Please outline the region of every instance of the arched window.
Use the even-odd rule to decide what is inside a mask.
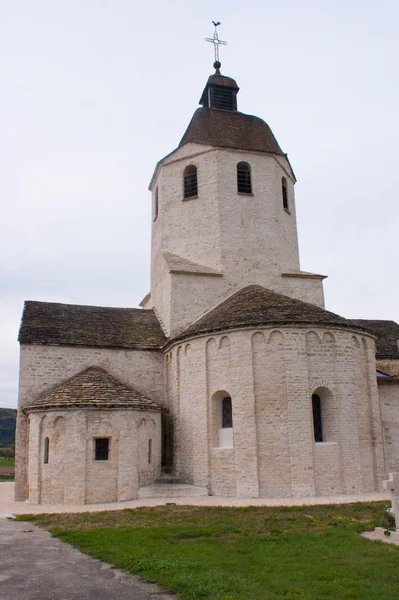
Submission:
[[[195,165],[190,165],[185,168],[184,173],[184,198],[190,198],[198,196],[198,189],[197,168]]]
[[[148,464],[151,464],[152,460],[152,439],[149,439],[148,442]]]
[[[222,401],[222,428],[232,428],[233,426],[232,413],[232,401],[230,397],[225,397]]]
[[[239,162],[237,165],[237,192],[245,194],[252,194],[251,175],[251,169],[249,164],[245,162]]]
[[[322,414],[321,405],[321,400],[320,396],[316,394],[312,394],[312,400],[313,422],[314,436],[315,442],[323,442]]]
[[[219,390],[212,395],[211,403],[212,407],[212,442],[214,447],[225,448],[233,448],[233,424],[232,399],[227,390]]]
[[[282,180],[282,192],[283,204],[283,208],[288,211],[289,211],[288,193],[287,184],[285,177],[283,177]]]
[[[43,460],[44,464],[48,464],[49,462],[49,437],[46,437],[44,441],[44,451]]]
[[[158,191],[158,187],[157,187],[155,192],[154,211],[154,217],[153,219],[155,222],[158,216],[159,202]]]

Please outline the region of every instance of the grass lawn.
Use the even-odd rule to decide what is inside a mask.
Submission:
[[[15,459],[13,458],[4,458],[0,453],[0,467],[14,467],[15,465]]]
[[[399,598],[399,547],[367,540],[359,536],[358,532],[372,529],[381,522],[384,503],[360,504],[290,508],[215,508],[170,506],[98,513],[29,516],[21,518],[35,522],[63,540],[76,546],[84,552],[140,576],[144,580],[158,583],[167,591],[176,593],[181,599],[234,600],[354,600],[381,600]]]

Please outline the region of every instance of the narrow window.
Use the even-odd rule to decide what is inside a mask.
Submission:
[[[107,461],[109,457],[109,445],[110,439],[108,438],[95,438],[95,446],[94,450],[95,460],[98,461]]]
[[[185,168],[184,173],[184,198],[198,197],[198,188],[197,171],[197,167],[194,165],[190,165]]]
[[[289,209],[288,195],[287,184],[285,177],[283,177],[282,180],[282,191],[283,205],[284,209],[288,211]]]
[[[49,462],[49,439],[47,436],[44,441],[44,456],[43,460],[44,464],[48,464]]]
[[[237,165],[237,193],[252,194],[251,175],[251,169],[249,164],[245,162],[239,162]]]
[[[151,464],[152,460],[152,439],[149,439],[148,444],[148,464]]]
[[[315,442],[323,442],[322,422],[321,405],[321,399],[317,394],[313,394],[312,397],[313,422],[314,432],[314,436]]]
[[[158,216],[159,201],[158,192],[158,188],[157,186],[155,193],[154,212],[154,217],[153,219],[155,222]]]
[[[233,424],[232,415],[232,401],[230,397],[227,397],[223,399],[222,404],[222,428],[232,428]]]

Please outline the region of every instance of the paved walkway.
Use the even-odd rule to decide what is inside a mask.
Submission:
[[[233,507],[256,506],[297,506],[308,505],[341,504],[357,502],[390,501],[391,493],[387,491],[353,495],[321,497],[287,498],[234,498],[209,496],[186,498],[151,498],[125,502],[102,504],[80,505],[37,505],[26,502],[14,502],[14,483],[0,483],[0,518],[7,516],[29,514],[80,512],[92,512],[108,510],[117,510],[147,506],[156,506],[171,503],[179,505],[202,506],[220,506]]]
[[[71,546],[51,537],[49,533],[27,522],[18,522],[0,519],[0,600],[176,600],[176,597],[163,593],[157,585],[143,583],[139,578],[83,554]]]

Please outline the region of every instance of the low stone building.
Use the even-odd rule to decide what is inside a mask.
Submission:
[[[237,110],[238,83],[220,73],[220,64],[215,62],[216,73],[209,77],[197,109],[177,149],[158,162],[150,186],[153,207],[151,289],[139,309],[78,306],[30,301],[25,306],[20,333],[21,352],[17,455],[16,499],[43,502],[85,503],[121,501],[159,494],[195,493],[242,497],[309,497],[378,491],[387,472],[399,470],[399,326],[393,321],[348,320],[324,309],[323,276],[300,270],[294,194],[295,176],[288,160],[265,121]]]

